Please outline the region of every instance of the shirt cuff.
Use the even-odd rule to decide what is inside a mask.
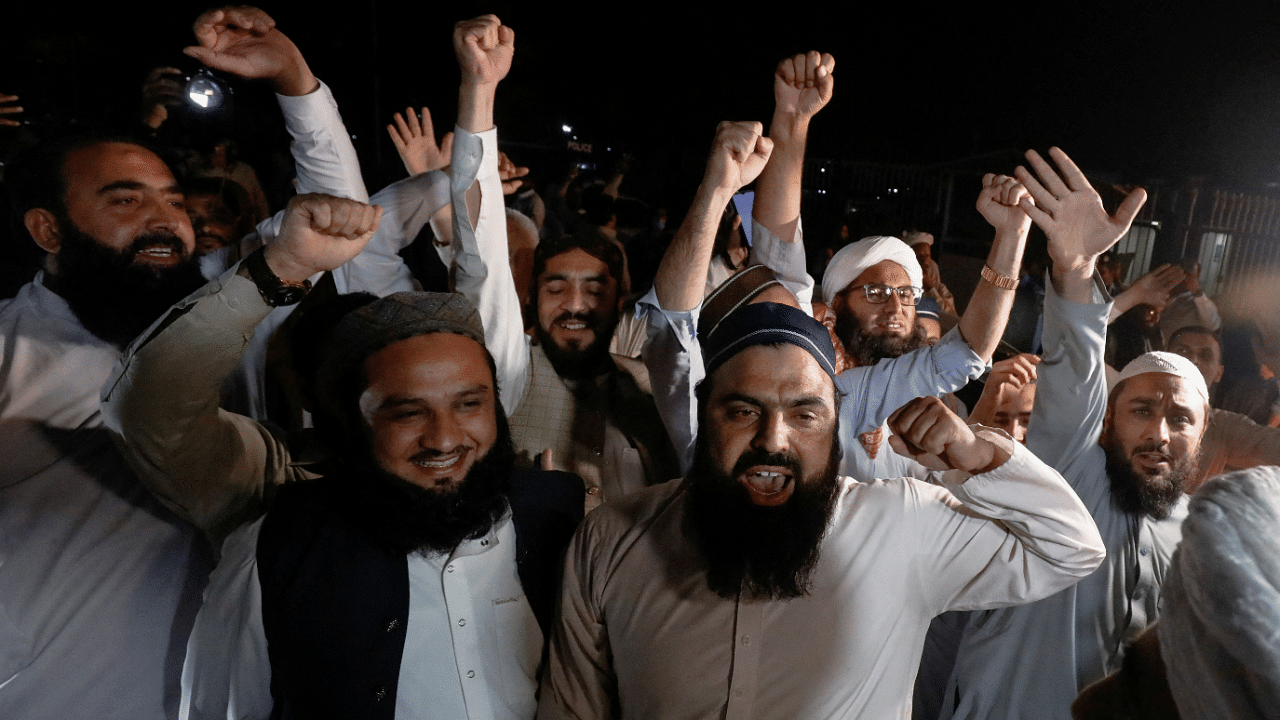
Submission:
[[[342,123],[336,102],[329,87],[323,81],[319,81],[319,87],[310,93],[298,96],[291,96],[276,94],[276,98],[284,116],[286,127],[291,136],[305,135],[333,127],[335,122]]]
[[[473,133],[455,126],[451,160],[452,166],[452,188],[454,192],[463,192],[482,176],[486,179],[497,174],[497,127],[478,133]]]

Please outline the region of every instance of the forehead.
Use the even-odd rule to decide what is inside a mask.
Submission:
[[[1205,349],[1211,349],[1215,357],[1219,354],[1220,350],[1216,339],[1211,335],[1203,333],[1193,332],[1182,332],[1177,337],[1170,347],[1176,352],[1178,348],[1186,348],[1195,351],[1199,351]]]
[[[77,149],[67,154],[64,165],[64,176],[69,199],[73,190],[92,193],[105,186],[120,181],[138,182],[160,188],[176,187],[176,182],[167,165],[155,154],[143,147],[127,143],[110,142]]]
[[[390,344],[369,356],[364,362],[370,390],[375,388],[387,394],[404,394],[425,395],[437,391],[451,391],[460,386],[481,385],[492,386],[493,380],[483,346],[468,337],[448,332],[437,332],[416,336]]]
[[[1179,405],[1195,411],[1197,415],[1202,415],[1206,401],[1191,384],[1179,376],[1166,373],[1150,372],[1133,376],[1127,380],[1116,398],[1116,405],[1134,402],[1149,402]]]
[[[556,255],[547,259],[541,278],[547,276],[560,276],[568,278],[577,278],[600,277],[611,278],[607,264],[594,256],[579,248],[575,248],[569,251]]]
[[[872,266],[864,271],[851,282],[850,286],[855,287],[870,284],[882,284],[894,287],[901,287],[910,285],[910,277],[905,268],[898,263],[890,260],[884,260]]]
[[[821,398],[833,407],[835,389],[834,384],[813,356],[794,344],[751,346],[738,353],[716,369],[710,379],[712,383],[711,400],[733,395],[740,395],[766,402],[784,403],[801,397],[814,396]]]
[[[1013,415],[1029,414],[1033,409],[1036,391],[1036,383],[1026,383],[1017,395],[1009,394],[1005,396],[997,409],[997,413],[1007,413]]]

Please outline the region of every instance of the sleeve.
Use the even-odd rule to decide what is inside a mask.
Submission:
[[[1028,429],[1027,446],[1038,457],[1076,483],[1076,491],[1087,496],[1085,502],[1093,506],[1092,497],[1108,491],[1101,485],[1107,482],[1105,474],[1081,466],[1089,449],[1097,447],[1106,411],[1108,394],[1104,358],[1107,322],[1112,303],[1095,281],[1093,304],[1072,303],[1060,297],[1048,282],[1044,302],[1043,358],[1037,369],[1037,395]],[[1079,484],[1090,482],[1100,486],[1084,489]]]
[[[262,426],[248,418],[220,409],[222,383],[233,371],[257,325],[270,311],[253,282],[231,270],[170,310],[128,348],[103,390],[103,418],[130,464],[150,489],[170,508],[216,539],[258,514],[271,487],[288,479],[294,471],[287,448]]]
[[[1004,433],[974,425],[975,433],[1011,453],[1009,461],[987,473],[972,476],[958,471],[947,471],[941,480],[953,499],[931,487],[945,502],[926,505],[942,512],[936,517],[931,513],[919,515],[917,565],[922,592],[933,595],[937,611],[981,609],[1032,602],[1060,591],[1096,570],[1106,556],[1105,546],[1089,511],[1062,476]],[[960,507],[943,505],[958,502]]]
[[[477,305],[485,332],[486,346],[495,359],[502,405],[509,415],[514,412],[523,395],[530,373],[529,343],[524,330],[522,313],[508,259],[505,208],[498,171],[497,128],[477,134],[455,127],[452,160],[451,194],[454,210],[454,241],[458,246],[454,258],[456,269],[455,289]],[[472,227],[467,207],[467,191],[478,181],[480,192],[477,227]]]
[[[894,411],[916,398],[953,392],[980,375],[990,367],[967,345],[957,326],[950,331],[933,346],[913,351],[896,358],[883,359],[872,366],[847,370],[836,378],[837,388],[843,393],[841,423],[848,425],[853,436],[879,428]]]
[[[593,530],[600,526],[589,517],[577,530],[567,550],[558,618],[550,643],[548,664],[542,683],[537,716],[538,720],[607,720],[616,716],[617,682],[612,660],[612,653],[601,603],[600,586],[609,573],[601,564],[604,544]]]
[[[292,137],[291,150],[295,164],[298,194],[321,193],[368,202],[369,196],[364,184],[357,155],[330,89],[322,81],[318,90],[303,96],[276,96],[284,116],[286,128]],[[285,213],[281,211],[258,224],[256,229],[264,244],[274,239],[279,233]]]
[[[793,242],[785,242],[764,226],[752,219],[753,227],[752,243],[748,265],[762,264],[773,270],[780,283],[795,295],[803,311],[812,315],[812,302],[814,281],[807,271],[802,225],[797,220],[796,235]]]
[[[393,293],[415,290],[412,274],[398,253],[414,240],[433,215],[450,202],[449,178],[443,171],[432,171],[407,178],[391,184],[381,190],[370,199],[370,203],[381,206],[383,211],[379,228],[360,254],[333,272],[338,292],[343,294],[361,291],[384,297]]]
[[[1204,444],[1213,454],[1220,454],[1225,465],[1238,470],[1264,465],[1280,465],[1280,428],[1261,425],[1244,415],[1214,408],[1210,414]]]
[[[672,312],[661,308],[655,290],[651,290],[636,303],[636,317],[647,323],[647,340],[641,355],[648,371],[656,407],[677,455],[682,476],[687,474],[693,460],[693,452],[697,434],[697,403],[695,391],[705,372],[696,332],[700,308],[682,312]]]
[[[222,559],[210,576],[204,600],[189,637],[182,677],[179,717],[183,720],[266,720],[274,709],[270,690],[271,670],[262,616],[262,599],[256,564],[256,550],[261,521],[243,527],[228,537],[223,547]]]

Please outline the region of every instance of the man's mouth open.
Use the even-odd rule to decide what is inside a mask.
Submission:
[[[764,506],[776,506],[787,502],[794,491],[794,477],[789,469],[775,466],[754,466],[749,468],[738,477],[738,482],[746,489],[753,504]]]

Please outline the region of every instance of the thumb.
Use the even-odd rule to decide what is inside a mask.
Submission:
[[[1145,189],[1140,188],[1136,188],[1127,195],[1118,208],[1113,221],[1116,225],[1127,229],[1131,224],[1139,211],[1145,203],[1147,196]]]
[[[540,455],[541,462],[540,463],[542,471],[554,471],[554,450],[551,448],[546,448]]]
[[[208,48],[201,46],[188,46],[183,49],[184,54],[194,58],[208,66],[216,56],[216,52]]]

